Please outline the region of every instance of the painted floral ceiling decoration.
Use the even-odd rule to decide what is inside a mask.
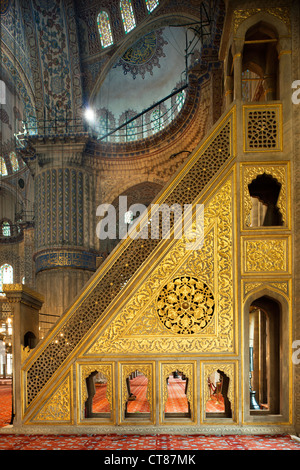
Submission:
[[[162,36],[163,31],[162,29],[155,31],[153,31],[141,38],[127,50],[114,67],[121,66],[125,75],[131,73],[134,79],[140,74],[144,79],[146,73],[153,75],[153,67],[160,67],[159,59],[166,56],[162,48],[169,43]]]

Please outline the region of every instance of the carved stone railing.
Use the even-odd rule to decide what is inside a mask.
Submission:
[[[138,276],[146,262],[152,259],[153,254],[157,252],[161,244],[169,243],[160,234],[160,238],[152,239],[149,233],[145,238],[129,236],[121,242],[93,276],[81,295],[76,299],[73,305],[63,315],[55,326],[29,357],[23,367],[25,390],[24,404],[27,408],[51,379],[53,381],[56,373],[68,362],[74,358],[88,332],[93,328],[98,320],[103,317],[116,298],[125,299],[127,290],[130,289],[130,281],[134,276]],[[191,204],[230,160],[235,156],[235,118],[236,110],[234,105],[225,117],[217,122],[207,139],[203,141],[154,202],[157,207],[162,204],[166,204],[170,207],[174,204]],[[140,226],[147,227],[148,213],[141,219]]]

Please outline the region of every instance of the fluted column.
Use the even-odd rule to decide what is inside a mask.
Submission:
[[[41,314],[41,331],[45,333],[63,312],[74,300],[77,294],[82,288],[96,269],[96,255],[93,244],[95,224],[94,197],[94,177],[90,169],[85,167],[83,163],[83,153],[85,146],[85,140],[73,141],[59,141],[49,140],[35,143],[36,159],[34,172],[35,186],[35,247],[36,287],[45,297],[45,303]]]

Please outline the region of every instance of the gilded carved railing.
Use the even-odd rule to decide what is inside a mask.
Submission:
[[[152,239],[149,232],[148,237],[128,237],[122,241],[106,261],[94,275],[85,289],[83,295],[79,296],[73,305],[61,318],[53,329],[28,359],[23,368],[25,388],[25,406],[30,405],[44,387],[67,360],[71,360],[76,354],[85,336],[95,325],[118,295],[122,296],[123,292],[127,290],[130,279],[139,273],[146,261],[150,258],[161,243],[167,243],[162,238]],[[236,109],[234,105],[226,116],[217,123],[208,138],[200,145],[178,173],[172,179],[166,188],[155,200],[156,205],[166,204],[170,207],[174,204],[192,204],[212,179],[235,154],[235,143],[234,134]]]

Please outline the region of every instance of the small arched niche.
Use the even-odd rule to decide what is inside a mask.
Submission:
[[[261,175],[258,175],[248,186],[250,196],[252,204],[250,219],[250,227],[269,226],[282,226],[283,224],[282,215],[277,205],[278,200],[281,189],[281,185],[274,177],[265,173]]]
[[[34,349],[37,343],[37,339],[34,333],[28,330],[24,336],[24,348],[29,347],[29,349]]]
[[[165,404],[164,415],[165,418],[191,418],[191,413],[190,404],[188,400],[188,396],[189,378],[181,371],[175,370],[166,378],[167,386],[167,399]]]
[[[231,418],[232,416],[231,404],[228,398],[229,382],[229,378],[224,372],[219,369],[213,371],[207,378],[208,394],[209,398],[206,402],[206,418]]]
[[[125,418],[150,419],[150,404],[148,398],[148,378],[143,373],[138,370],[136,370],[126,377],[127,396],[127,400],[125,406]]]
[[[96,370],[86,378],[86,384],[88,395],[88,397],[85,403],[85,418],[111,418],[111,407],[109,401],[107,397],[107,390],[108,384],[107,377],[102,373]]]

